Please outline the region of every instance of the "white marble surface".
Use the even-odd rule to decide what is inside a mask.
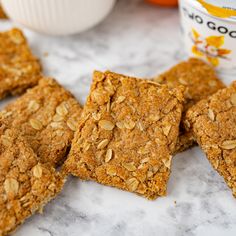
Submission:
[[[178,155],[174,158],[171,177],[168,186],[168,196],[154,201],[148,201],[133,194],[100,185],[93,182],[82,182],[76,178],[69,178],[62,193],[46,207],[43,215],[36,215],[26,221],[24,225],[20,227],[14,235],[19,236],[33,235],[38,236],[72,236],[83,235],[87,236],[104,235],[120,236],[133,235],[158,235],[163,236],[174,235],[178,236],[187,235],[230,235],[236,236],[236,201],[222,179],[212,168],[199,148],[195,148]],[[161,9],[149,6],[138,0],[120,0],[111,15],[101,24],[95,28],[79,35],[59,38],[41,35],[24,30],[35,53],[41,58],[45,69],[45,73],[56,78],[76,95],[80,102],[84,103],[89,90],[93,69],[103,70],[108,69],[118,72],[143,77],[155,75],[184,58],[183,48],[181,41],[178,12],[174,9]],[[8,29],[14,25],[10,22],[0,23],[0,30]],[[233,80],[233,76],[222,75],[223,80],[228,81]],[[48,57],[44,56],[45,52],[49,53]]]

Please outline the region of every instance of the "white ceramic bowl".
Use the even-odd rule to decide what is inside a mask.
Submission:
[[[108,14],[112,9],[114,5],[116,0],[2,0],[2,4],[5,10],[9,17],[18,23],[37,31],[48,34],[55,35],[65,35],[78,33],[88,29],[92,27],[102,21]]]

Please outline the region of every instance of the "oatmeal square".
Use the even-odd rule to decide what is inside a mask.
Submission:
[[[151,81],[138,79],[117,74],[110,72],[95,72],[91,89],[90,94],[87,99],[77,131],[76,131],[69,157],[64,165],[66,171],[85,180],[94,180],[100,183],[136,193],[149,199],[153,199],[166,194],[167,183],[170,173],[172,154],[175,148],[181,118],[183,98],[183,88],[181,87],[171,90],[165,85],[160,85]]]
[[[66,90],[53,79],[49,78],[42,78],[37,86],[29,90],[23,95],[13,102],[8,105],[0,114],[0,121],[9,127],[17,128],[19,132],[29,144],[42,163],[50,162],[53,165],[58,165],[63,161],[67,154],[71,144],[82,109],[77,101],[71,93]]]
[[[41,67],[39,61],[32,53],[28,45],[25,37],[22,32],[18,29],[14,29],[4,32],[0,32],[0,99],[2,99],[9,94],[14,95],[23,93],[27,88],[32,87],[37,84],[41,76]]]
[[[191,58],[187,61],[182,62],[171,68],[171,69],[155,78],[154,77],[154,81],[163,84],[167,84],[171,88],[181,85],[186,87],[185,93],[185,97],[184,114],[188,109],[199,101],[208,97],[216,92],[220,89],[224,88],[225,86],[217,76],[215,72],[213,67],[199,59],[195,58]],[[183,115],[180,130],[180,135],[178,139],[176,148],[175,153],[183,151],[192,146],[195,142],[192,133],[188,132],[184,129],[183,122],[185,115]]]
[[[0,19],[7,19],[7,17],[1,5],[1,2],[0,4]]]
[[[47,164],[43,164],[39,162],[37,157],[26,141],[24,140],[16,130],[7,128],[7,127],[1,124],[0,127],[0,235],[4,236],[9,234],[11,232],[27,218],[38,211],[42,211],[43,206],[58,194],[61,190],[65,181],[64,176],[56,172],[54,168]]]
[[[185,125],[186,129],[192,130],[196,140],[206,154],[209,161],[215,170],[222,176],[229,187],[232,191],[234,196],[236,197],[236,125],[236,82],[234,82],[230,87],[220,90],[215,94],[206,99],[201,101],[187,112],[186,116]]]

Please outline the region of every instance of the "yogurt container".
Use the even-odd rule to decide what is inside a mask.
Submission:
[[[184,41],[188,55],[197,57],[206,60],[218,69],[229,72],[236,73],[236,1],[218,0],[180,0],[180,9],[182,29],[184,38]]]

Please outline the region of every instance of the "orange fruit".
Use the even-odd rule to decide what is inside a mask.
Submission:
[[[153,4],[157,4],[163,6],[177,6],[178,4],[178,0],[145,0],[148,2]]]

